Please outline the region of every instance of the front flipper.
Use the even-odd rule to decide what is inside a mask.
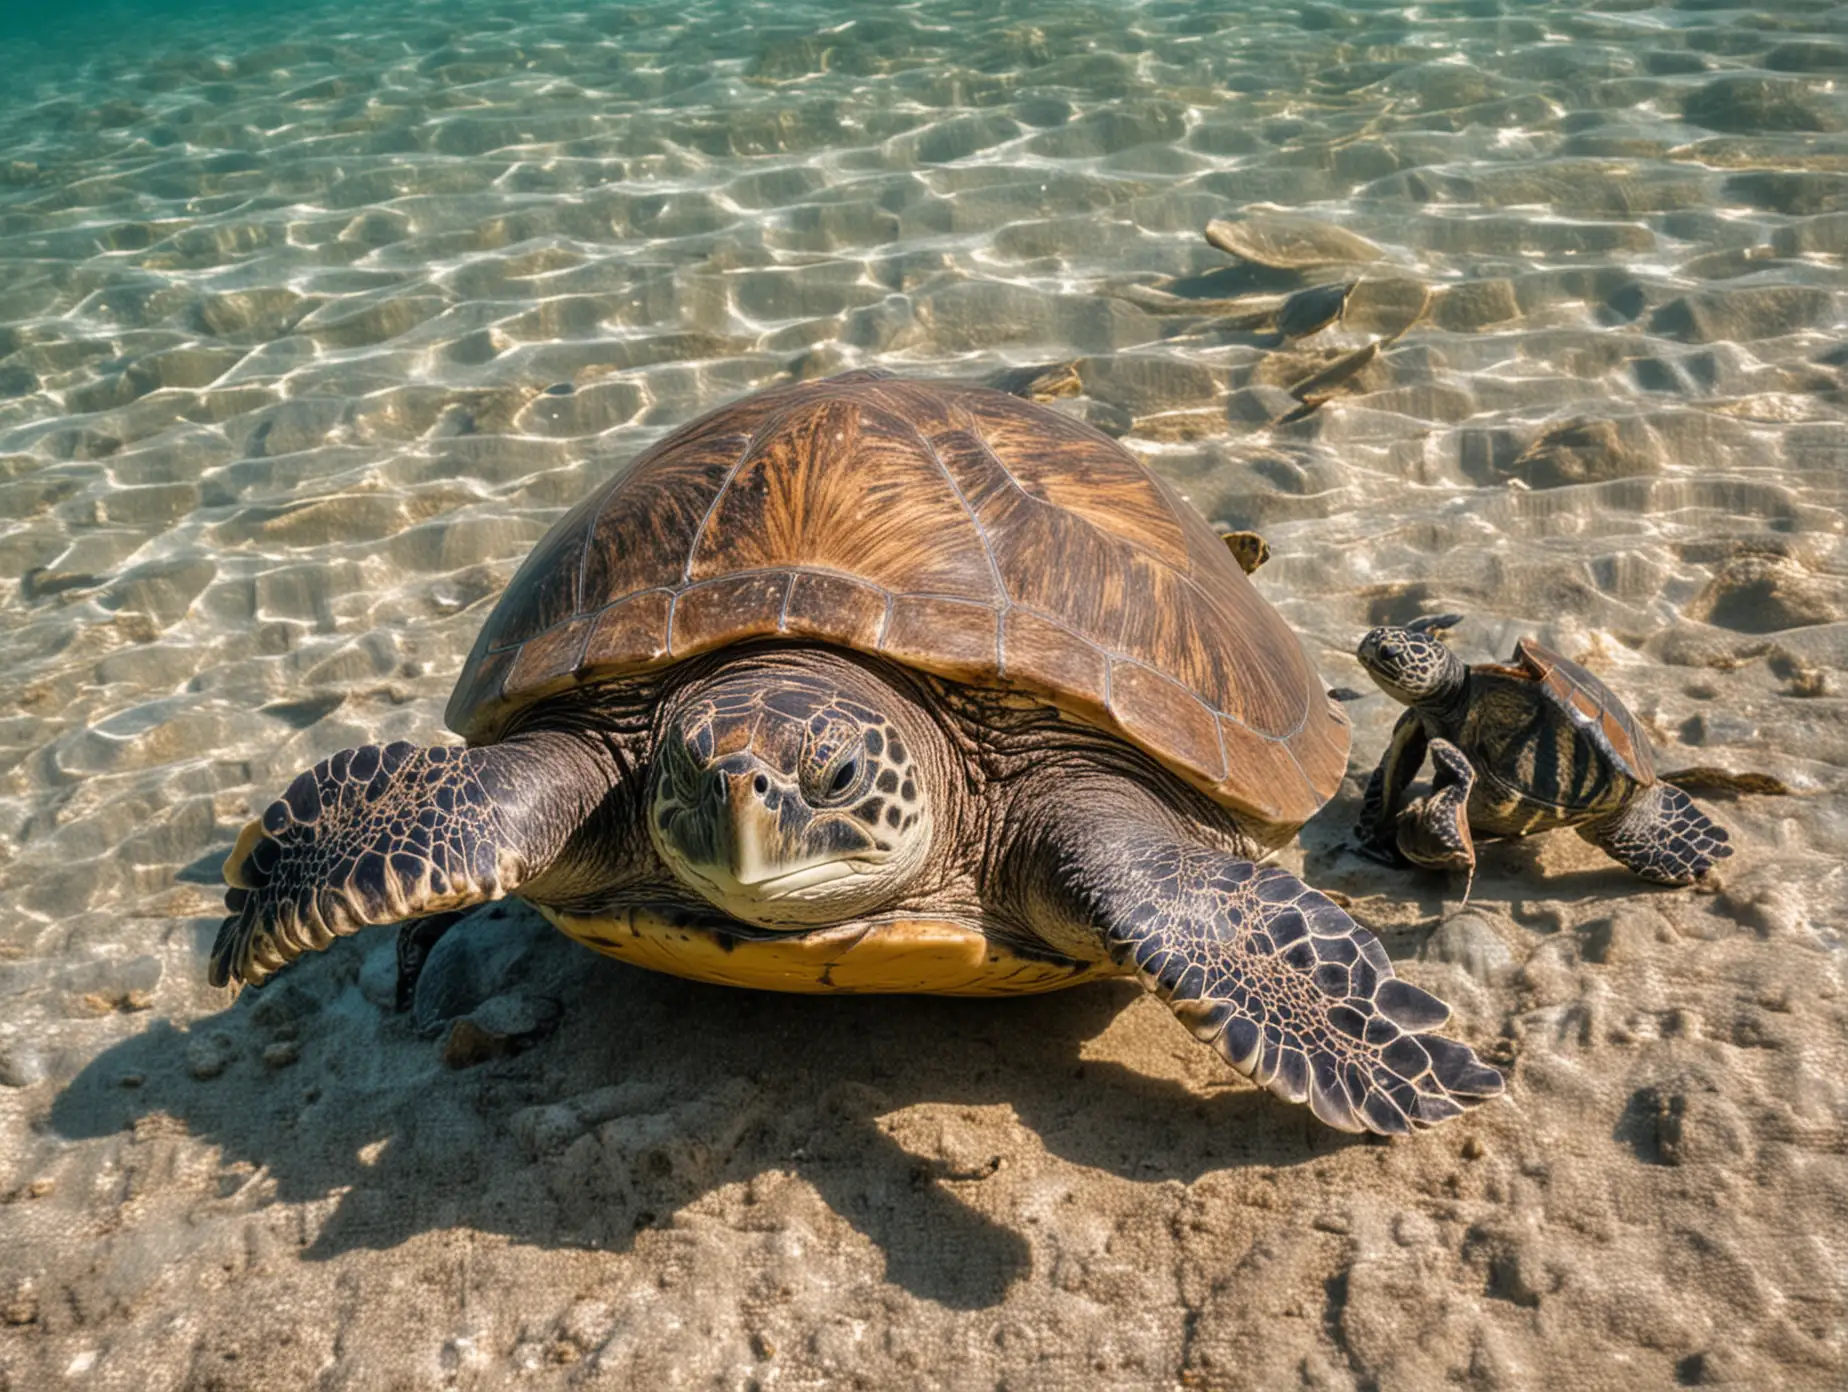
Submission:
[[[361,929],[461,909],[502,897],[545,869],[611,784],[566,736],[543,736],[475,749],[444,746],[423,749],[402,742],[341,752],[294,779],[284,795],[244,828],[224,865],[226,916],[212,951],[210,981],[219,987],[233,980],[257,986],[292,960]]]
[[[1408,805],[1397,821],[1397,844],[1402,854],[1415,865],[1434,870],[1463,870],[1468,877],[1464,897],[1466,903],[1477,862],[1468,817],[1469,798],[1476,782],[1476,773],[1460,750],[1447,740],[1433,740],[1430,749],[1434,770],[1432,792]]]
[[[1428,739],[1422,718],[1415,711],[1407,709],[1394,727],[1388,748],[1369,780],[1355,832],[1361,854],[1394,865],[1403,863],[1393,835],[1407,787],[1413,782],[1424,760]]]
[[[1663,885],[1684,886],[1704,878],[1717,861],[1733,854],[1728,831],[1711,820],[1679,787],[1659,781],[1638,794],[1628,807],[1611,818],[1578,828],[1582,836],[1641,877]]]
[[[1503,1090],[1503,1079],[1463,1044],[1430,1032],[1447,1019],[1449,1009],[1435,997],[1398,978],[1380,942],[1327,898],[1278,867],[1262,867],[1204,846],[1134,835],[1106,850],[1091,842],[1108,865],[1070,865],[1066,874],[1099,890],[1078,889],[1072,898],[1087,908],[1116,962],[1134,965],[1140,979],[1202,1040],[1214,1046],[1235,1068],[1290,1102],[1307,1102],[1319,1119],[1341,1130],[1400,1134],[1447,1119]]]

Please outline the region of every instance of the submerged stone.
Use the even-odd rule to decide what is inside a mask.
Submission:
[[[1796,79],[1730,75],[1713,79],[1687,98],[1682,114],[1689,123],[1728,133],[1749,134],[1775,132],[1829,132],[1843,129],[1843,119],[1829,102],[1805,83]]]

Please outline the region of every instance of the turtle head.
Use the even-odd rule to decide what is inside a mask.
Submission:
[[[907,697],[856,663],[800,651],[806,662],[777,661],[777,653],[734,663],[682,692],[669,710],[655,764],[649,830],[660,855],[682,882],[734,918],[765,927],[803,928],[852,920],[892,904],[923,866],[932,841],[933,747],[943,736]]]
[[[1455,615],[1419,620],[1408,625],[1375,627],[1364,636],[1357,650],[1357,658],[1378,686],[1397,701],[1411,706],[1441,704],[1453,699],[1461,688],[1467,671],[1464,663],[1444,644],[1439,635],[1460,620]]]

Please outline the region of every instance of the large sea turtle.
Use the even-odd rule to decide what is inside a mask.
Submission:
[[[1445,1119],[1503,1087],[1467,1046],[1432,1033],[1448,1008],[1396,976],[1381,945],[1328,898],[1260,859],[1322,804],[1343,778],[1350,728],[1297,641],[1201,517],[1108,437],[1055,412],[992,390],[861,373],[765,391],[696,421],[637,458],[561,521],[528,559],[480,633],[446,713],[467,745],[361,747],[317,764],[243,831],[225,866],[228,911],[212,956],[212,980],[257,983],[337,935],[520,894],[578,942],[636,964],[713,982],[797,991],[1031,992],[1132,972],[1238,1069],[1338,1128],[1394,1133]]]
[[[1408,705],[1367,788],[1357,833],[1362,848],[1382,860],[1401,856],[1426,868],[1475,870],[1474,836],[1520,836],[1568,826],[1641,877],[1667,886],[1692,884],[1732,852],[1727,831],[1710,820],[1682,789],[1657,777],[1650,743],[1627,708],[1591,673],[1531,638],[1521,638],[1509,663],[1466,666],[1441,639],[1461,618],[1448,614],[1372,629],[1360,642],[1357,658],[1385,693]],[[1408,803],[1404,798],[1429,749],[1435,769],[1431,793]]]

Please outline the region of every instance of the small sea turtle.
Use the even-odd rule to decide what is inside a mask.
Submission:
[[[1269,559],[1271,552],[1268,542],[1260,533],[1248,530],[1228,530],[1220,533],[1221,538],[1233,558],[1247,575],[1253,574]]]
[[[1467,666],[1440,639],[1461,617],[1449,614],[1369,631],[1358,648],[1358,659],[1385,693],[1408,705],[1366,792],[1357,833],[1362,847],[1381,859],[1403,858],[1430,868],[1475,870],[1474,835],[1520,836],[1567,826],[1645,879],[1668,885],[1692,884],[1732,851],[1727,831],[1710,820],[1679,787],[1657,778],[1650,744],[1623,703],[1588,671],[1528,637],[1519,640],[1510,663]],[[1406,805],[1404,797],[1429,749],[1435,767],[1431,793]]]
[[[1349,724],[1298,643],[1200,516],[1110,438],[1051,410],[987,389],[859,373],[762,392],[682,428],[621,470],[542,539],[485,624],[447,710],[467,746],[396,743],[340,753],[303,774],[241,834],[225,865],[228,912],[212,954],[212,981],[257,983],[336,936],[519,893],[574,939],[626,961],[711,982],[799,991],[1032,992],[1132,972],[1237,1068],[1337,1128],[1394,1133],[1445,1119],[1503,1087],[1468,1047],[1433,1033],[1447,1007],[1397,977],[1380,943],[1328,898],[1261,860],[1329,797],[1345,771]]]

